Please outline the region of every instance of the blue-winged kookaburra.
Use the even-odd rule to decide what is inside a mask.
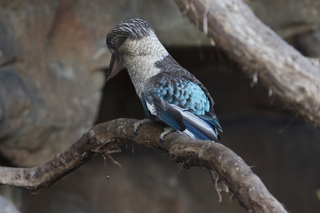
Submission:
[[[137,94],[142,102],[147,118],[151,120],[161,120],[173,129],[183,132],[191,137],[200,140],[205,140],[220,141],[218,131],[223,131],[213,109],[214,102],[207,90],[197,78],[177,63],[166,50],[146,21],[142,19],[137,18],[125,21],[119,24],[108,33],[106,40],[107,45],[112,55],[110,65],[107,74],[107,80],[113,77],[125,66],[127,69]]]
[[[207,90],[197,78],[177,63],[166,50],[146,21],[142,19],[137,18],[125,21],[119,24],[108,33],[106,40],[107,45],[112,55],[110,65],[107,74],[107,80],[113,77],[125,66],[127,69],[137,94],[142,102],[147,118],[153,121],[158,120],[162,121],[174,130],[180,131],[195,139],[202,140],[220,141],[218,131],[223,131],[213,109],[214,102]],[[228,191],[228,188],[222,180],[219,184],[218,189]],[[211,176],[217,181],[217,174],[211,169]]]

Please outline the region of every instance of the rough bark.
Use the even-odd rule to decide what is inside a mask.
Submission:
[[[164,141],[160,143],[159,136],[163,130],[163,126],[158,125],[154,123],[147,123],[138,128],[138,134],[133,133],[133,124],[138,120],[130,119],[119,119],[100,124],[95,126],[84,134],[80,139],[64,152],[56,155],[54,159],[41,166],[30,168],[16,168],[0,167],[0,185],[20,187],[28,190],[32,192],[38,192],[47,188],[53,183],[86,162],[96,153],[100,153],[107,155],[123,144],[129,142],[149,147],[159,148],[169,153],[174,162],[178,163],[186,167],[193,166],[197,166],[210,169],[214,168],[227,183],[240,203],[250,212],[286,212],[283,207],[269,192],[259,178],[252,171],[239,156],[229,149],[221,144],[210,141],[197,141],[183,134],[176,133],[172,133],[166,136]]]
[[[257,83],[259,78],[269,90],[269,95],[277,94],[287,107],[295,111],[318,128],[320,128],[320,69],[319,60],[306,58],[260,21],[249,8],[249,7],[240,0],[203,0],[195,1],[175,0],[182,12],[218,46],[222,49],[234,59],[241,64],[245,73],[253,78],[253,83]]]

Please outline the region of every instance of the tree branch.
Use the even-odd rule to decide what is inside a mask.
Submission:
[[[191,0],[187,1],[183,0],[175,0],[181,11],[201,30],[214,42],[235,60],[241,64],[244,70],[249,76],[253,78],[253,82],[257,83],[259,77],[269,90],[269,95],[277,94],[287,107],[297,112],[307,120],[311,122],[318,128],[320,128],[320,69],[319,60],[312,60],[303,56],[268,27],[261,22],[253,13],[248,6],[240,0]]]
[[[210,169],[215,169],[226,182],[229,186],[240,203],[250,212],[286,212],[283,207],[268,191],[259,178],[252,171],[239,156],[229,149],[221,144],[210,141],[201,141],[195,140],[183,134],[177,133],[171,133],[166,136],[164,141],[160,143],[159,136],[163,130],[163,126],[153,123],[146,123],[139,127],[137,136],[133,131],[133,124],[138,120],[130,119],[118,119],[97,125],[84,134],[80,139],[64,152],[56,155],[54,159],[47,163],[41,166],[30,168],[16,168],[0,167],[0,184],[8,186],[20,187],[32,192],[39,192],[47,188],[53,183],[77,168],[86,162],[96,153],[103,153],[112,150],[125,143],[130,142],[144,146],[162,149],[170,155],[174,162],[179,163],[187,167],[194,166],[204,167]]]

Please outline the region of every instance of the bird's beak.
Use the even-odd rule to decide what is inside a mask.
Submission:
[[[107,81],[112,78],[116,75],[122,70],[123,66],[124,66],[122,61],[120,57],[115,53],[113,53],[111,59],[109,67],[107,72],[106,73]]]

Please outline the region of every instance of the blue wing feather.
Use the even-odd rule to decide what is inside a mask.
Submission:
[[[145,87],[141,99],[148,118],[154,119],[157,118],[164,122],[172,128],[176,130],[182,131],[194,138],[204,140],[208,140],[221,141],[217,130],[222,131],[222,129],[216,116],[213,110],[213,101],[208,92],[200,82],[191,74],[186,71],[181,70],[180,72],[163,72],[151,78],[145,83]]]
[[[168,125],[175,130],[179,130],[180,131],[185,129],[185,127],[181,120],[183,120],[182,115],[175,110],[171,107],[170,107],[169,103],[165,101],[160,99],[157,95],[153,94],[148,96],[142,95],[142,102],[148,118],[152,120],[156,120],[154,119],[157,118],[164,122]]]
[[[207,140],[220,141],[220,138],[218,134],[217,127],[211,124],[211,122],[199,117],[191,112],[176,105],[168,102],[160,98],[157,94],[153,93],[149,93],[147,96],[145,95],[142,96],[143,105],[148,114],[158,118],[164,122],[169,126],[175,130],[183,131],[189,136],[199,140]]]

